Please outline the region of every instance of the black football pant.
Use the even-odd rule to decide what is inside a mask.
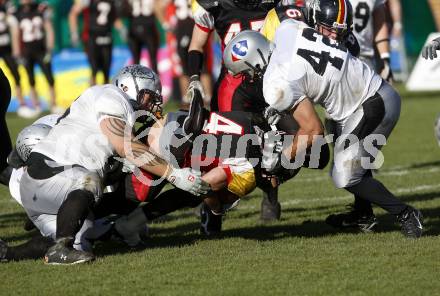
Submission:
[[[157,65],[157,56],[159,45],[159,34],[156,28],[152,28],[152,30],[147,34],[140,35],[131,33],[130,34],[128,42],[128,45],[132,54],[134,64],[139,64],[141,55],[142,47],[146,45],[151,61],[151,66],[153,71],[158,72]]]
[[[9,82],[4,74],[2,69],[0,69],[0,136],[1,140],[0,151],[0,172],[2,172],[8,165],[6,160],[8,155],[12,150],[12,145],[5,117],[7,109],[11,100],[11,90]]]

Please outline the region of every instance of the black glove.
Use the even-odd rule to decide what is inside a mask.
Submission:
[[[383,58],[382,61],[383,65],[380,75],[384,80],[390,83],[393,81],[393,74],[390,65],[390,59],[388,58]]]
[[[437,55],[436,50],[440,50],[440,37],[438,38],[437,38],[432,41],[422,49],[422,54],[423,58],[428,59],[428,58],[432,60],[432,59],[437,58]]]

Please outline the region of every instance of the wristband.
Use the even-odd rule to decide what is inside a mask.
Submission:
[[[198,75],[200,76],[202,68],[203,62],[203,53],[199,51],[195,50],[191,50],[188,54],[188,71],[187,75],[189,76]]]
[[[383,52],[385,53],[381,53],[380,56],[381,59],[390,59],[390,53],[388,52]]]
[[[376,45],[383,42],[388,42],[391,40],[388,38],[383,38],[385,39],[381,39],[376,41],[375,42]]]

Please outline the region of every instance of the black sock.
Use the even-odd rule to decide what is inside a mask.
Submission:
[[[168,190],[162,193],[150,202],[143,206],[143,210],[146,216],[149,221],[185,207],[195,207],[203,201],[200,198],[180,189],[174,188],[175,189]]]
[[[87,217],[90,211],[90,209],[94,201],[94,197],[92,193],[88,191],[84,190],[75,190],[68,194],[67,199],[63,203],[58,211],[57,219],[57,223],[56,238],[60,238],[69,237],[74,238],[76,234],[80,229],[84,221]]]
[[[395,197],[382,183],[375,179],[371,177],[364,177],[361,182],[353,186],[346,188],[349,192],[365,200],[375,204],[379,206],[387,211],[391,214],[396,215],[400,214],[402,211],[406,209],[407,205]]]
[[[276,205],[278,202],[278,187],[274,188],[275,187],[269,187],[264,189],[263,192],[263,202],[267,201],[269,203],[272,205]]]
[[[29,259],[41,259],[52,245],[54,245],[54,241],[49,237],[44,237],[39,234],[27,241],[27,242],[17,246],[12,247],[8,247],[6,255],[6,259],[9,260],[15,261]]]

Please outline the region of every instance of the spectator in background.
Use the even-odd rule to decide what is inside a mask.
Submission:
[[[140,64],[141,53],[144,45],[147,49],[150,57],[151,67],[157,73],[157,63],[158,65],[157,55],[160,44],[160,37],[158,29],[156,26],[156,20],[155,11],[160,3],[162,1],[154,0],[125,0],[125,2],[129,23],[128,45],[132,55],[134,64]]]
[[[389,82],[392,82],[392,74],[390,66],[390,43],[389,32],[386,20],[386,13],[385,0],[350,0],[353,8],[354,22],[354,29],[353,31],[361,47],[360,58],[379,73],[383,79]],[[376,63],[375,56],[375,51],[376,49],[380,59]]]
[[[21,55],[24,61],[25,68],[29,78],[30,88],[30,95],[34,109],[30,109],[21,115],[29,118],[38,116],[41,112],[41,107],[39,101],[38,94],[35,87],[35,65],[38,64],[45,76],[49,85],[50,109],[52,113],[62,113],[63,109],[56,105],[55,90],[55,83],[51,65],[52,53],[54,46],[54,32],[51,21],[51,10],[46,4],[39,4],[32,0],[21,0],[19,5],[15,14],[18,23],[20,35],[18,34],[19,41],[22,45]]]
[[[15,92],[20,105],[17,112],[19,116],[25,117],[29,112],[33,112],[33,110],[26,106],[24,100],[20,83],[20,76],[18,70],[18,66],[16,59],[19,55],[19,43],[18,33],[19,35],[18,26],[16,20],[12,14],[14,9],[13,8],[9,1],[0,0],[0,58],[3,59],[10,71],[15,81]]]
[[[182,108],[186,109],[189,105],[189,101],[185,94],[188,87],[190,79],[189,75],[188,58],[188,51],[195,22],[192,17],[190,0],[165,0],[160,2],[160,6],[157,12],[157,17],[163,26],[167,31],[167,44],[169,47],[171,58],[174,65],[174,72],[179,79],[180,93],[182,96]],[[212,94],[212,83],[211,70],[212,66],[211,43],[209,40],[204,49],[204,61],[200,79],[205,93],[205,105],[209,105],[209,99]]]
[[[104,76],[104,83],[109,83],[109,79],[112,56],[113,39],[112,34],[112,29],[113,25],[117,28],[122,39],[126,39],[126,30],[121,20],[117,18],[115,1],[109,0],[75,0],[69,14],[69,22],[71,37],[71,44],[76,47],[79,46],[78,23],[78,17],[83,12],[83,19],[84,23],[82,37],[85,46],[85,50],[92,70],[90,84],[95,86],[97,73],[101,70]]]

